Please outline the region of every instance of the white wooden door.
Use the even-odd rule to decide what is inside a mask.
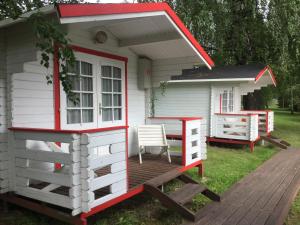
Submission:
[[[110,60],[104,60],[102,59],[100,63],[99,70],[97,75],[98,85],[97,91],[98,95],[98,127],[104,127],[125,125],[125,80],[124,63],[118,61]]]
[[[215,88],[214,97],[214,113],[233,113],[234,111],[234,87],[217,87],[219,88]]]

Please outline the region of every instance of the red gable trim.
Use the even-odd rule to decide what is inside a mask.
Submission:
[[[268,71],[270,75],[273,82],[274,86],[277,86],[277,84],[275,76],[271,68],[269,67],[271,66],[266,66],[264,69],[259,72],[255,79],[255,83],[256,82],[263,76],[266,71]]]
[[[190,42],[196,49],[199,53],[212,68],[214,65],[214,63],[210,57],[194,37],[176,14],[167,3],[137,3],[131,4],[125,3],[127,4],[59,4],[57,8],[61,18],[73,17],[90,16],[103,15],[120,14],[137,13],[152,12],[163,11],[167,13],[172,20],[183,33]]]

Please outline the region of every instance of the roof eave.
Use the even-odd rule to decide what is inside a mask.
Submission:
[[[169,83],[189,83],[193,82],[193,83],[197,82],[197,83],[214,82],[244,82],[255,81],[255,78],[232,78],[230,79],[194,79],[178,80],[171,80],[166,82]]]
[[[128,17],[131,13],[134,17],[135,16],[140,13],[144,13],[148,14],[153,13],[164,13],[164,14],[170,22],[188,43],[198,56],[206,65],[210,69],[214,66],[214,62],[186,27],[180,19],[167,3],[141,3],[127,4],[104,4],[100,5],[82,4],[76,4],[72,5],[68,4],[58,4],[58,10],[59,14],[61,23],[76,22],[76,18],[80,22],[80,17],[84,17],[86,20],[89,19],[94,22],[97,18],[99,21],[101,17],[105,18],[111,16],[124,15],[124,18]]]

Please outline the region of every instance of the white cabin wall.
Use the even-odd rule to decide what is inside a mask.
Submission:
[[[136,132],[136,127],[141,124],[145,124],[145,90],[138,90],[137,68],[137,64],[138,56],[127,48],[119,48],[118,44],[118,40],[103,27],[98,29],[105,31],[108,35],[108,41],[104,44],[96,44],[93,38],[95,33],[96,32],[87,30],[71,29],[68,30],[69,37],[74,45],[76,45],[87,48],[101,51],[118,55],[128,58],[128,112],[129,134],[129,156],[134,155],[138,153],[137,139]]]
[[[40,54],[35,46],[35,37],[31,27],[26,23],[10,27],[7,31],[7,66],[9,86],[8,95],[9,109],[11,117],[9,120],[10,126],[17,127],[46,128],[53,129],[54,127],[53,90],[53,85],[47,85],[46,74],[53,74],[52,65],[52,59],[50,59],[50,68],[47,70],[39,63],[40,59]]]
[[[155,89],[156,94],[155,95],[157,99],[155,102],[155,116],[169,116],[192,117],[202,117],[205,121],[209,121],[210,117],[210,88],[209,84],[205,84],[193,83],[195,84],[187,83],[171,83],[167,85],[166,91],[163,96],[159,87]],[[209,127],[206,127],[206,134],[207,136]]]
[[[6,80],[6,46],[5,35],[4,31],[0,31],[0,194],[8,191],[8,147],[7,124],[7,119],[6,92],[7,87]]]
[[[189,57],[185,57],[175,58],[164,59],[154,60],[152,66],[153,64],[152,72],[153,70],[152,79],[153,87],[159,87],[161,81],[167,81],[171,79],[171,76],[176,75],[181,75],[183,69],[190,69],[197,65],[203,64],[204,67],[205,65],[200,61],[199,57],[193,56]]]

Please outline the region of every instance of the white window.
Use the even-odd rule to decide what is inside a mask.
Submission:
[[[71,89],[75,96],[76,100],[75,102],[67,98],[65,92],[61,89],[61,125],[62,129],[87,129],[125,125],[125,109],[124,105],[125,101],[125,84],[124,63],[115,60],[111,60],[101,57],[89,55],[81,53],[76,53],[76,62],[74,67],[69,69],[68,75],[71,80],[72,87]]]
[[[93,97],[94,99],[93,76],[93,65],[90,63],[82,61],[76,61],[74,68],[69,69],[70,73],[68,75],[71,80],[72,88],[72,93],[74,93],[74,99],[67,99],[67,108],[66,106],[67,114],[67,124],[71,124],[94,123],[94,102]]]
[[[122,120],[122,108],[123,104],[122,99],[122,85],[121,68],[120,68],[113,66],[103,65],[101,68],[102,74],[101,78],[102,86],[102,118],[103,122],[110,121],[118,121]]]
[[[222,94],[221,93],[222,99],[222,113],[230,113],[234,112],[234,99],[233,88],[225,90],[224,90]]]

